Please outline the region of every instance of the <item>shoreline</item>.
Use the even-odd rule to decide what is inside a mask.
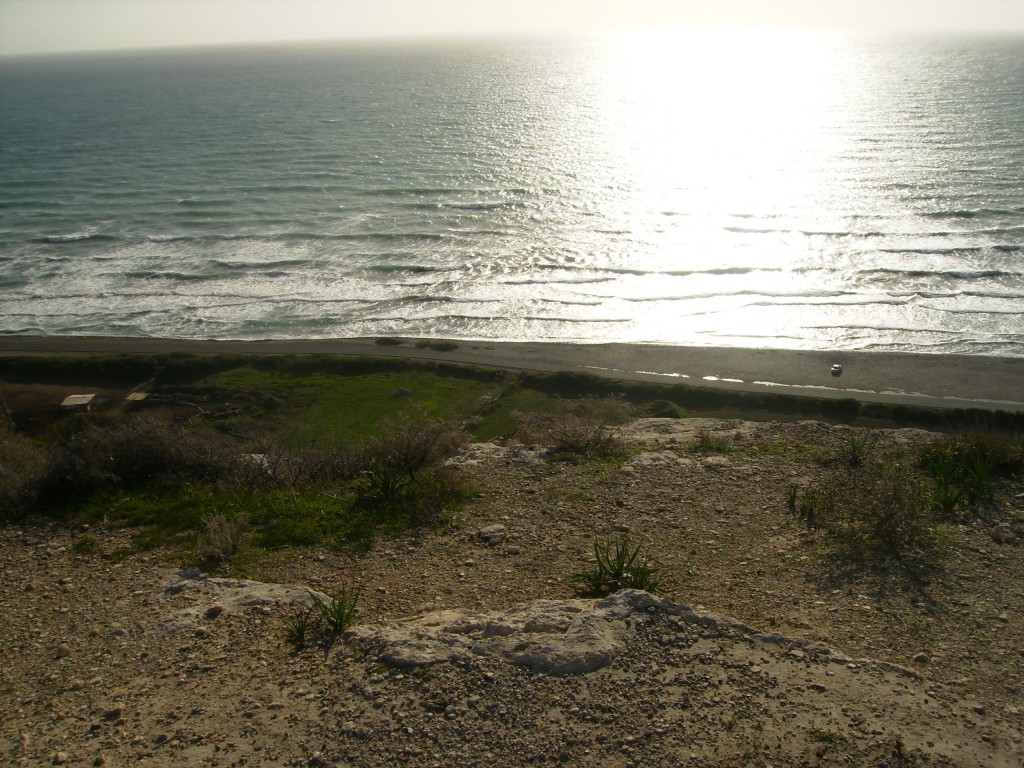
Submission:
[[[416,339],[404,339],[401,344],[378,344],[376,339],[200,340],[125,337],[0,335],[0,355],[62,355],[151,354],[327,355],[405,358],[547,372],[576,371],[614,379],[776,394],[951,409],[964,408],[1024,412],[1024,358],[1012,358],[863,351],[823,351],[612,343],[454,341],[455,349],[445,350],[416,345]],[[830,374],[833,363],[844,366],[839,377]]]

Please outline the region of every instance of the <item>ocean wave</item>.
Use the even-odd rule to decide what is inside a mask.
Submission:
[[[799,235],[807,237],[848,238],[862,238],[866,239],[892,236],[892,232],[873,230],[864,231],[837,229],[813,229],[794,227],[764,227],[728,225],[720,228],[726,231],[738,234],[764,234]],[[924,233],[930,235],[936,233]]]
[[[783,233],[787,231],[783,229],[768,227],[748,227],[731,225],[729,226],[723,226],[722,229],[729,232],[743,234],[764,234]]]
[[[512,201],[501,201],[497,202],[452,203],[442,206],[453,210],[476,211],[486,211],[512,209],[524,207],[524,203]]]
[[[508,195],[524,196],[534,194],[559,193],[563,190],[549,189],[540,189],[532,190],[522,187],[498,188],[460,188],[440,186],[420,186],[418,187],[383,187],[358,190],[358,194],[369,197],[398,197],[410,195],[446,195],[461,196],[478,195],[485,197]]]
[[[214,207],[230,207],[238,204],[238,199],[232,198],[215,198],[193,197],[181,198],[177,200],[177,204],[187,207],[203,207],[207,206]]]
[[[356,297],[328,298],[310,298],[294,295],[286,296],[274,295],[276,296],[263,297],[256,300],[249,300],[236,303],[223,303],[217,304],[218,307],[233,306],[243,306],[256,303],[273,305],[278,304],[291,304],[317,306],[352,305],[376,305],[380,303],[379,299]]]
[[[476,303],[460,300],[454,297],[441,295],[418,294],[404,296],[397,300],[392,300],[396,303],[403,304],[435,304]]]
[[[964,270],[899,269],[895,268],[874,268],[867,270],[861,270],[855,273],[859,276],[868,275],[891,275],[912,278],[942,278],[965,281],[998,278],[1024,279],[1024,272],[998,269]]]
[[[569,323],[583,326],[592,325],[625,324],[633,322],[632,318],[610,318],[588,317],[584,318],[574,317],[566,317],[535,315],[523,315],[522,319],[534,322],[550,322]]]
[[[522,277],[516,276],[497,280],[495,281],[502,286],[523,286],[542,285],[546,286],[553,285],[582,285],[615,282],[616,278],[611,276],[604,276],[582,277],[570,279],[566,278],[551,280],[539,279],[535,277]]]
[[[729,267],[683,270],[648,270],[636,268],[590,264],[570,264],[545,263],[532,265],[532,268],[541,271],[555,272],[559,271],[646,277],[657,277],[661,276],[682,277],[705,275],[716,276],[745,275],[755,273],[777,273],[787,271],[781,267]]]
[[[427,202],[412,200],[414,201],[401,201],[393,204],[395,208],[418,211],[440,211],[473,212],[471,213],[521,209],[526,207],[525,203],[513,201],[499,202],[473,202],[461,203]]]
[[[955,315],[961,314],[966,315],[1020,315],[1021,311],[1019,307],[1015,307],[1004,309],[998,309],[990,307],[980,308],[946,307],[934,307],[923,305],[932,310]]]
[[[840,304],[905,303],[907,299],[898,299],[894,297],[887,299],[875,295],[867,296],[856,292],[840,290],[826,290],[811,292],[771,292],[739,290],[735,291],[714,291],[651,296],[615,297],[627,303],[639,303],[681,302],[725,298],[742,298],[789,299],[793,301],[778,301],[762,302],[765,306],[785,303],[799,305],[820,305],[830,303],[822,300],[846,297],[859,297],[859,301],[834,302]],[[733,307],[711,310],[713,312],[732,311]],[[746,306],[759,306],[759,302],[748,302]]]
[[[468,192],[474,192],[477,190],[468,190],[449,187],[439,187],[422,186],[420,187],[385,187],[359,190],[360,195],[368,197],[391,197],[411,195],[452,195],[465,194]]]
[[[1010,216],[1019,215],[1024,212],[1024,207],[1016,208],[985,208],[929,211],[923,212],[919,215],[929,218],[944,219],[948,218],[959,219],[971,219],[986,216]]]
[[[599,306],[606,302],[600,299],[569,299],[549,297],[539,297],[533,300],[539,303],[546,304],[551,304],[569,306]],[[489,300],[489,301],[500,302],[500,299]]]
[[[403,273],[420,274],[429,274],[450,271],[450,269],[423,265],[410,264],[406,264],[384,263],[386,264],[375,264],[365,267],[366,271],[388,274],[399,274]]]
[[[884,248],[878,249],[880,253],[897,254],[927,255],[944,256],[954,256],[964,254],[970,254],[982,252],[989,246],[979,246],[941,247],[894,248]]]
[[[957,336],[963,332],[959,329],[952,329],[925,327],[920,326],[874,323],[861,323],[845,322],[840,325],[818,324],[807,324],[803,326],[810,329],[835,330],[886,332],[902,334],[928,334],[942,336]]]
[[[258,270],[264,270],[268,269],[279,270],[285,268],[306,266],[315,262],[311,259],[282,259],[263,262],[233,261],[214,259],[209,263],[216,267],[231,271]]]
[[[1014,292],[972,291],[962,291],[955,295],[976,298],[1010,300],[1024,300],[1024,293]]]
[[[92,229],[88,229],[73,233],[56,235],[45,235],[36,239],[36,242],[52,244],[65,244],[91,240],[106,240],[110,241],[118,239],[117,236],[106,233],[101,233]]]
[[[699,275],[726,276],[727,275],[744,275],[756,273],[777,273],[786,271],[782,268],[750,267],[725,267],[723,268],[714,268],[699,270],[676,270],[661,272],[649,273],[652,274],[662,274],[670,276],[681,277]]]
[[[270,320],[254,319],[247,320],[242,326],[245,330],[250,331],[269,329],[269,330],[286,331],[290,329],[302,328],[311,329],[331,327],[338,323],[339,318],[328,316],[282,316]]]
[[[147,280],[165,280],[187,282],[200,282],[214,280],[224,277],[224,273],[200,274],[165,270],[136,270],[124,272],[125,277]]]
[[[217,243],[251,242],[258,243],[268,242],[373,241],[381,240],[394,241],[441,241],[458,235],[462,231],[430,232],[368,232],[362,233],[338,232],[287,231],[286,232],[244,233],[231,233],[225,232],[205,234],[155,234],[144,236],[145,240],[155,243],[187,243],[201,245]]]

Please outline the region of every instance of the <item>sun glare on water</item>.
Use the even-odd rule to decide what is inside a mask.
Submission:
[[[596,183],[611,187],[605,202],[618,230],[639,233],[637,246],[622,254],[622,268],[666,275],[661,280],[636,280],[633,286],[616,285],[616,291],[648,304],[645,313],[626,308],[652,339],[663,336],[665,324],[695,321],[679,315],[679,303],[657,303],[657,293],[673,294],[673,281],[686,280],[679,293],[700,297],[691,304],[720,337],[749,336],[751,317],[737,310],[736,294],[750,292],[750,281],[757,280],[757,289],[776,296],[794,285],[788,268],[816,260],[815,248],[805,234],[787,230],[830,229],[846,210],[863,210],[865,201],[850,198],[865,193],[846,186],[840,172],[843,154],[848,151],[851,104],[864,99],[844,57],[841,37],[797,31],[733,30],[676,30],[623,33],[611,39],[600,64],[600,125],[596,139],[604,148],[605,166],[594,172]],[[721,292],[722,280],[709,281],[707,296],[696,283],[702,270],[748,272],[765,266],[771,269],[743,278],[747,286]],[[782,326],[763,332],[782,336],[794,331]],[[871,201],[870,208],[885,208],[881,199]],[[817,211],[816,220],[808,221],[807,211]]]
[[[609,52],[607,86],[608,146],[616,148],[621,172],[644,183],[636,185],[649,193],[650,206],[708,216],[752,214],[805,207],[808,200],[829,195],[815,172],[819,160],[839,149],[828,127],[844,103],[844,81],[837,58],[827,39],[802,32],[690,32],[625,34]]]

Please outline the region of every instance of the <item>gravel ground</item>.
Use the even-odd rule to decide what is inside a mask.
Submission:
[[[622,619],[622,648],[603,667],[583,674],[557,675],[535,672],[495,655],[472,655],[429,666],[395,667],[382,663],[374,643],[318,637],[298,651],[283,640],[288,599],[248,606],[197,590],[169,590],[180,556],[160,551],[110,557],[131,543],[133,530],[90,529],[97,551],[75,552],[84,530],[30,525],[0,530],[0,696],[0,752],[11,765],[448,766],[564,764],[585,766],[1022,765],[1024,665],[1023,487],[1002,485],[988,522],[952,527],[939,565],[922,579],[828,568],[819,533],[809,530],[786,509],[787,488],[825,471],[817,457],[841,450],[849,429],[808,422],[788,424],[693,420],[643,422],[631,428],[630,461],[560,462],[528,449],[473,445],[458,462],[479,493],[446,527],[376,544],[363,553],[305,550],[270,555],[257,566],[257,579],[329,592],[342,585],[360,585],[359,626],[385,628],[438,610],[490,616],[518,605],[577,598],[571,575],[584,569],[595,537],[645,537],[664,565],[662,590],[673,606],[714,613],[721,620],[694,622],[691,612],[650,608]],[[726,441],[729,449],[709,454],[686,449],[701,428]],[[877,431],[881,446],[927,440],[925,432]],[[485,541],[477,532],[497,524],[505,528]]]

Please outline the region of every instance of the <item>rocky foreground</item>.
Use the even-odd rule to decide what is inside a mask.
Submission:
[[[1023,759],[1024,553],[1020,538],[1024,487],[1001,486],[986,520],[945,530],[943,552],[931,570],[872,572],[831,566],[821,537],[787,509],[788,487],[812,482],[851,431],[818,423],[774,424],[692,419],[640,421],[629,430],[634,448],[628,462],[561,462],[520,446],[472,445],[457,461],[479,492],[449,527],[380,543],[362,553],[305,550],[272,553],[256,566],[259,583],[191,572],[163,552],[108,557],[131,542],[132,531],[91,529],[99,551],[75,552],[83,531],[56,527],[8,527],[0,537],[1,754],[13,765],[461,766],[559,764],[587,766],[1020,765]],[[585,568],[595,538],[644,537],[664,565],[661,594],[626,590],[606,599],[580,599],[571,576]],[[357,626],[340,637],[314,636],[298,651],[285,640],[287,618],[315,592],[330,593],[347,584],[362,587]],[[881,446],[909,445],[932,437],[914,430],[877,431]],[[703,428],[719,450],[700,453],[689,448]]]

